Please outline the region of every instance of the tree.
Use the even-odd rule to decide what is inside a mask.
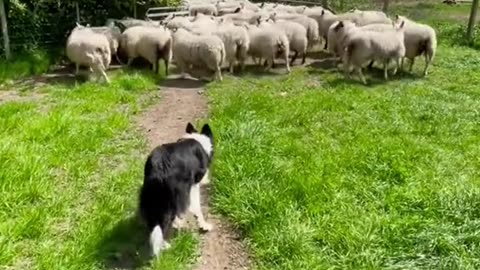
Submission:
[[[10,44],[8,32],[7,19],[5,9],[4,0],[0,0],[0,21],[1,23],[2,33],[4,41],[4,45],[5,55],[7,60],[10,59]]]
[[[474,30],[477,13],[478,8],[478,4],[479,0],[473,0],[471,10],[470,16],[468,24],[466,36],[468,44],[473,42],[473,30]]]
[[[387,13],[388,12],[389,2],[391,1],[387,0],[383,0],[383,9],[382,9],[384,13]]]

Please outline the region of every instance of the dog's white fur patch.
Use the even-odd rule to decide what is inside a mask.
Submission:
[[[193,133],[189,134],[185,134],[183,137],[183,138],[188,139],[193,139],[200,143],[203,149],[204,149],[208,156],[211,156],[213,148],[212,143],[209,137],[205,135],[197,133]]]
[[[162,229],[158,225],[154,227],[154,228],[150,235],[150,244],[152,248],[152,252],[154,256],[158,256],[161,250],[164,249],[164,241]]]

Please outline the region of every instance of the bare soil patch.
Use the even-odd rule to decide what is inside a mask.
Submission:
[[[144,113],[140,120],[140,125],[146,132],[149,142],[150,149],[160,144],[174,141],[184,134],[184,130],[188,121],[192,122],[199,118],[207,116],[208,106],[206,98],[203,96],[204,90],[204,82],[196,80],[176,79],[166,79],[160,86],[161,97],[160,102]],[[203,211],[208,222],[214,226],[213,230],[207,233],[201,235],[201,242],[197,264],[193,266],[193,270],[232,270],[249,269],[250,261],[247,253],[238,236],[230,226],[218,216],[210,213],[208,202],[209,186],[202,188]],[[189,222],[189,228],[196,228],[195,222]]]

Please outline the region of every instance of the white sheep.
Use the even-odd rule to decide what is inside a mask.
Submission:
[[[289,50],[295,52],[290,62],[291,66],[300,54],[302,57],[302,65],[305,64],[306,55],[307,51],[308,44],[307,33],[306,29],[300,24],[293,21],[283,20],[278,20],[273,23],[274,26],[283,31],[286,35],[289,41]]]
[[[254,58],[259,56],[261,64],[261,58],[266,58],[267,64],[266,71],[270,70],[274,63],[274,59],[278,56],[282,55],[285,61],[285,66],[288,74],[290,72],[290,68],[288,58],[290,52],[288,39],[284,32],[273,26],[257,27],[259,26],[250,26],[246,25],[250,40],[249,54]]]
[[[162,22],[162,24],[166,26],[166,28],[171,29],[169,30],[181,28],[188,29],[192,28],[193,26],[192,19],[193,21],[194,17],[186,17],[182,16],[168,15]]]
[[[213,35],[196,35],[191,33],[184,29],[180,28],[173,33],[173,54],[177,65],[180,69],[183,77],[191,65],[199,67],[206,67],[215,72],[214,77],[221,81],[222,80],[221,67],[225,59],[225,48],[221,39]]]
[[[221,21],[218,26],[213,32],[213,34],[219,37],[223,41],[225,48],[226,55],[225,59],[229,67],[229,72],[233,74],[235,62],[238,61],[243,72],[245,63],[248,57],[248,49],[250,45],[250,40],[246,28],[244,27],[234,25],[232,22],[225,22]]]
[[[271,14],[270,18],[275,21],[279,19],[288,20],[288,21],[295,22],[300,24],[304,27],[307,32],[308,46],[310,48],[314,46],[319,40],[319,26],[317,22],[313,19],[305,15],[300,14],[278,13],[274,13],[272,14]]]
[[[408,18],[396,15],[396,24],[404,23],[405,33],[405,43],[406,51],[405,58],[408,58],[410,60],[410,64],[409,71],[411,72],[416,57],[424,54],[425,58],[425,67],[423,73],[425,77],[428,73],[428,69],[430,64],[433,60],[435,56],[437,45],[437,41],[436,34],[435,30],[431,27],[427,25],[418,23],[408,19]],[[403,68],[403,59],[402,61],[402,70]]]
[[[217,16],[217,9],[215,5],[211,4],[197,4],[189,6],[189,10],[190,16],[194,16],[200,13],[203,14],[208,15]]]
[[[341,58],[343,58],[344,48],[345,41],[352,32],[353,31],[373,31],[380,32],[393,30],[394,28],[393,24],[371,24],[363,26],[357,27],[353,22],[347,21],[339,21],[341,22],[336,22],[330,26],[328,33],[328,51]]]
[[[76,74],[78,74],[80,65],[88,66],[97,76],[98,80],[102,76],[108,84],[110,82],[106,73],[111,61],[111,54],[109,42],[105,35],[93,32],[92,30],[77,23],[77,26],[72,31],[67,40],[66,47],[66,55],[76,66]]]
[[[128,59],[127,65],[130,65],[135,58],[140,57],[144,58],[152,64],[152,68],[155,73],[158,73],[158,65],[159,59],[163,59],[165,64],[165,72],[168,77],[169,63],[172,57],[172,38],[170,32],[166,29],[162,27],[142,26],[135,26],[129,28],[122,33],[121,44],[121,48],[127,53]]]
[[[396,62],[396,66],[393,72],[395,75],[400,65],[400,60],[405,56],[404,33],[404,25],[403,23],[395,29],[391,31],[378,32],[372,31],[354,31],[350,37],[346,40],[345,49],[344,67],[347,75],[349,74],[352,64],[364,84],[367,84],[362,72],[362,65],[370,60],[375,60],[383,62],[384,68],[384,76],[387,81],[388,77],[388,64],[390,60],[394,60]]]
[[[111,54],[115,56],[119,64],[120,63],[121,63],[120,59],[118,58],[118,54],[117,54],[119,46],[121,35],[122,34],[120,29],[111,22],[110,24],[106,26],[92,27],[86,26],[88,27],[94,32],[105,35],[108,40],[109,41]]]

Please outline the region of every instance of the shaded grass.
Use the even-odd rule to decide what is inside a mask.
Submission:
[[[142,182],[143,164],[147,150],[145,140],[140,131],[134,130],[133,117],[156,99],[156,82],[151,76],[140,73],[119,73],[115,75],[110,86],[89,83],[68,87],[60,84],[43,89],[48,95],[39,102],[9,102],[0,106],[0,195],[0,266],[12,269],[104,269],[119,266],[128,268],[181,269],[191,262],[196,241],[191,234],[182,234],[175,238],[173,249],[151,265],[147,261],[144,227],[135,216],[138,190]]]
[[[214,171],[215,194],[214,207],[238,226],[249,243],[258,269],[479,269],[480,263],[479,228],[480,176],[479,119],[480,93],[477,84],[480,65],[476,50],[441,45],[429,78],[399,75],[386,83],[380,76],[370,76],[371,86],[363,86],[357,81],[346,80],[337,71],[308,68],[297,70],[288,76],[258,78],[250,75],[241,79],[228,77],[224,82],[211,85],[208,90],[212,109],[210,122],[216,131],[218,148]],[[413,71],[419,75],[424,64],[419,60]]]
[[[51,66],[60,59],[60,54],[58,50],[37,50],[27,53],[22,53],[13,55],[11,60],[8,61],[3,59],[0,62],[0,84],[13,80],[33,75],[38,75],[47,72]]]

